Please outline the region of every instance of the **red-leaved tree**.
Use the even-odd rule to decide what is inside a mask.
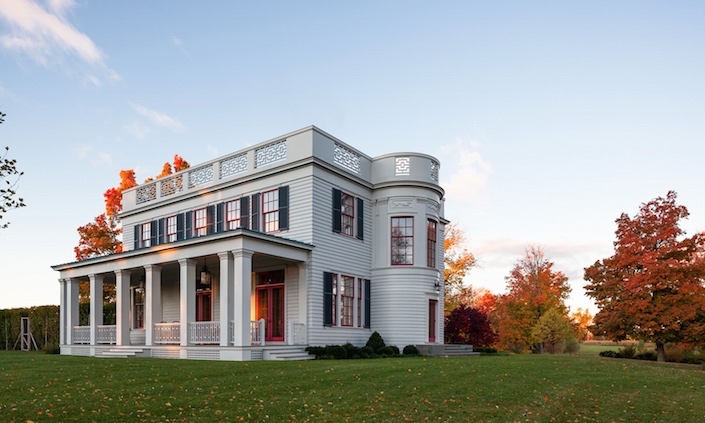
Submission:
[[[615,341],[629,337],[656,343],[658,361],[665,361],[665,343],[702,341],[705,336],[705,260],[702,255],[705,250],[705,237],[700,233],[686,239],[678,223],[689,216],[687,208],[676,203],[677,194],[671,190],[665,198],[660,197],[641,205],[639,213],[633,218],[624,213],[616,220],[617,226],[614,255],[596,262],[585,270],[585,280],[589,282],[585,287],[588,296],[594,299],[599,309],[594,319],[596,328]]]
[[[469,307],[462,303],[445,317],[445,327],[444,331],[446,343],[451,343],[468,344],[476,346],[491,346],[495,342],[497,337],[496,333],[492,330],[489,318],[485,313],[476,308]]]

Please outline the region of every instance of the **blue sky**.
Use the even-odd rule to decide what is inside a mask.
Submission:
[[[623,212],[635,214],[640,204],[674,189],[692,214],[684,226],[689,234],[705,230],[705,20],[705,2],[473,2],[364,1],[348,2],[241,2],[0,0],[0,110],[8,115],[0,130],[0,146],[7,146],[24,174],[18,187],[28,206],[6,214],[12,226],[0,232],[0,308],[59,303],[58,275],[48,266],[73,260],[78,228],[103,211],[102,192],[118,183],[120,169],[135,168],[139,181],[156,174],[176,152],[195,164],[312,124],[373,156],[399,151],[418,151],[434,155],[441,160],[441,182],[446,190],[446,216],[467,232],[467,248],[477,255],[481,267],[473,270],[466,283],[503,293],[505,278],[528,244],[539,244],[574,286],[569,306],[594,308],[581,292],[583,268],[612,254],[616,218]]]

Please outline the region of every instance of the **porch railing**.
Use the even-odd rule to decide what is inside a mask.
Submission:
[[[116,344],[116,325],[98,325],[96,329],[96,344]]]
[[[75,344],[90,344],[90,326],[73,326],[73,337],[72,342]]]
[[[305,324],[291,321],[289,323],[289,345],[302,345],[307,343],[307,328]]]
[[[262,319],[256,320],[250,322],[250,339],[252,345],[258,345],[265,346],[265,320],[263,317]]]
[[[218,344],[220,341],[220,322],[216,321],[209,321],[205,322],[189,322],[189,342],[195,344]]]
[[[180,325],[179,321],[174,323],[158,323],[154,325],[154,343],[159,344],[180,344]]]

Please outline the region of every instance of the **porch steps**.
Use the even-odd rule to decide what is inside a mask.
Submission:
[[[306,351],[305,352],[305,347],[286,347],[286,348],[267,350],[264,351],[264,360],[310,360],[315,359],[315,356],[311,355]]]
[[[426,344],[424,345],[416,345],[417,348],[420,354],[427,356],[440,357],[462,357],[477,356],[481,354],[473,351],[472,345],[454,344],[430,345]]]
[[[119,348],[113,348],[109,350],[101,352],[100,354],[96,354],[96,357],[109,358],[126,358],[140,356],[144,356],[144,349],[134,348],[125,349]]]
[[[448,357],[463,357],[479,355],[481,354],[473,351],[472,345],[452,344],[444,344],[444,350],[441,354],[441,356]]]

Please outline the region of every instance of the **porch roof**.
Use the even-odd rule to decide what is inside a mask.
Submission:
[[[86,276],[92,274],[112,272],[116,270],[138,267],[151,264],[155,265],[224,252],[241,251],[249,251],[300,262],[306,261],[314,246],[307,243],[244,228],[234,230],[143,248],[51,266],[53,270],[60,272],[61,278]]]

